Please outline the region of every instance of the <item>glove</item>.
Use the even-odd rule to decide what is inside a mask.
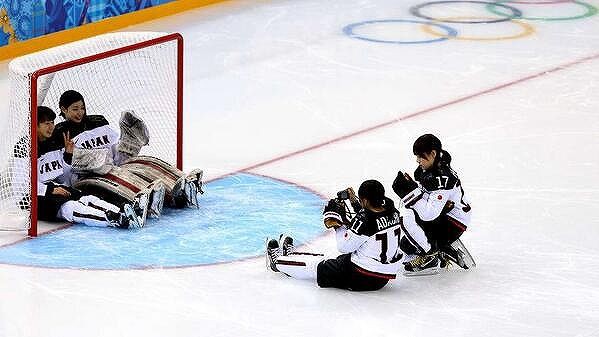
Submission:
[[[413,181],[409,175],[398,171],[397,177],[395,179],[392,185],[393,190],[399,197],[403,199],[407,195],[418,187],[417,183]]]
[[[346,212],[345,206],[342,200],[336,199],[331,199],[324,208],[323,213],[323,221],[326,228],[335,228],[339,227],[345,223],[347,223]]]

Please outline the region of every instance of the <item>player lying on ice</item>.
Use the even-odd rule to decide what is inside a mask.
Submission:
[[[402,242],[402,248],[408,255],[409,260],[405,265],[406,275],[425,274],[433,274],[438,272],[440,267],[448,266],[450,262],[454,262],[462,268],[467,269],[475,266],[474,260],[459,238],[470,224],[471,212],[471,207],[465,198],[463,188],[457,174],[450,166],[451,160],[450,154],[442,148],[441,141],[435,136],[431,134],[426,134],[419,137],[413,144],[413,152],[419,165],[414,174],[415,181],[406,173],[399,171],[393,183],[393,190],[401,198],[406,209],[404,213],[404,223],[411,222],[417,223],[425,232],[432,249],[428,251],[406,242]]]
[[[147,156],[138,156],[141,148],[149,143],[149,134],[144,122],[132,111],[123,111],[120,121],[120,134],[111,128],[103,115],[87,115],[84,98],[78,91],[68,90],[61,95],[59,102],[61,116],[66,120],[57,125],[52,138],[58,144],[63,134],[69,133],[75,145],[73,160],[73,186],[87,193],[98,195],[109,200],[131,201],[135,194],[148,187],[152,190],[149,209],[151,215],[160,216],[163,204],[170,207],[181,208],[189,206],[197,206],[198,193],[202,193],[202,170],[194,170],[188,175],[158,158]]]
[[[55,221],[62,219],[72,222],[82,223],[91,226],[106,226],[124,228],[139,228],[144,226],[146,218],[146,212],[150,191],[146,189],[141,191],[135,195],[131,203],[112,204],[92,195],[86,195],[69,185],[71,170],[71,163],[74,146],[68,133],[63,136],[63,142],[62,146],[53,143],[49,140],[54,129],[54,120],[57,116],[49,107],[41,106],[37,108],[37,143],[38,155],[37,159],[38,173],[37,199],[38,211],[38,219],[46,221]],[[18,159],[18,153],[25,153],[16,144],[15,155]]]
[[[429,248],[424,232],[417,226],[413,228],[406,228],[392,200],[386,197],[383,185],[375,180],[366,180],[359,187],[357,199],[351,188],[338,193],[338,197],[329,201],[323,212],[324,225],[328,228],[334,228],[338,251],[344,253],[333,259],[327,259],[321,254],[294,251],[292,238],[282,234],[278,241],[274,239],[268,240],[266,250],[267,265],[272,271],[279,272],[298,279],[315,279],[318,285],[323,288],[330,287],[359,291],[369,291],[382,289],[390,280],[395,278],[402,265],[401,261],[403,254],[399,246],[400,239],[407,234],[418,244]],[[352,213],[347,205],[346,200],[350,202],[355,217],[349,219]]]

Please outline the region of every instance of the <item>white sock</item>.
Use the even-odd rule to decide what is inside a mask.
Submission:
[[[317,265],[325,259],[324,255],[320,254],[296,252],[285,256],[280,256],[276,261],[276,266],[279,271],[286,274],[291,277],[299,279],[316,279],[317,275]]]

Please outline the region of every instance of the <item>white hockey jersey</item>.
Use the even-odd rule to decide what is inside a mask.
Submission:
[[[53,135],[54,142],[58,143],[62,140],[63,134],[68,133],[77,148],[90,149],[94,149],[105,148],[111,150],[113,160],[117,155],[116,146],[119,140],[119,134],[111,127],[106,119],[100,115],[86,115],[80,123],[75,123],[71,121],[62,122],[56,125]]]
[[[362,270],[359,271],[372,276],[393,279],[401,266],[402,253],[399,247],[402,219],[391,199],[385,198],[385,210],[379,213],[364,209],[360,210],[348,226],[344,225],[336,229],[336,238],[338,250],[343,253],[351,253],[351,262]]]
[[[37,166],[38,171],[37,178],[37,196],[46,196],[52,189],[48,187],[51,181],[53,186],[59,184],[69,186],[71,172],[71,167],[69,163],[71,155],[65,153],[64,149],[49,140],[42,142],[38,142],[37,153],[38,151]],[[28,151],[27,146],[25,146],[26,140],[23,139],[15,145],[13,159],[15,168],[12,178],[12,183],[15,187],[15,190],[21,190],[21,186],[27,186],[29,183],[29,159],[25,156]],[[14,193],[18,195],[22,193]]]
[[[38,144],[38,158],[37,162],[38,174],[37,194],[41,196],[46,195],[49,183],[66,185],[68,186],[70,181],[71,167],[69,163],[67,163],[69,155],[65,153],[64,149],[52,144],[48,141],[44,142]]]
[[[414,210],[422,221],[432,221],[436,219],[444,212],[451,218],[459,222],[455,225],[463,226],[464,231],[470,223],[471,217],[471,207],[464,194],[461,182],[456,173],[449,165],[448,161],[440,161],[436,166],[426,172],[419,167],[414,173],[414,177],[418,184],[418,188],[407,195],[402,200],[406,207]],[[446,157],[451,158],[446,152]]]

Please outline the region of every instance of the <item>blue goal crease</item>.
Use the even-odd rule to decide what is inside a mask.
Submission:
[[[134,269],[184,267],[235,261],[263,254],[265,237],[275,237],[280,233],[291,233],[299,244],[323,234],[323,228],[320,224],[323,200],[319,195],[302,187],[263,176],[242,173],[226,177],[206,184],[206,192],[200,199],[200,209],[166,209],[159,219],[150,219],[144,228],[137,230],[124,230],[113,228],[102,228],[77,225],[30,240],[0,248],[0,263],[55,268],[92,269]]]

